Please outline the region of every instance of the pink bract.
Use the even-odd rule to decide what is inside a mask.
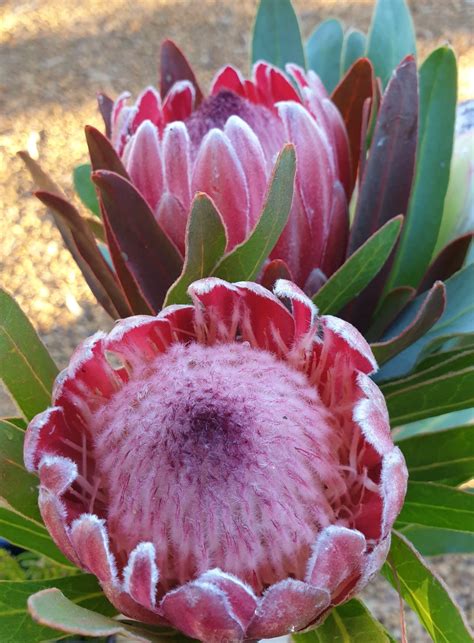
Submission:
[[[152,86],[144,90],[132,107],[128,105],[129,93],[122,94],[115,102],[110,118],[111,140],[123,161],[132,181],[148,202],[162,228],[180,251],[184,255],[186,225],[193,195],[200,190],[212,198],[221,215],[227,231],[228,251],[246,239],[259,218],[276,158],[286,142],[292,142],[296,147],[297,167],[294,196],[289,221],[270,258],[285,261],[294,282],[309,289],[313,274],[328,276],[338,268],[345,256],[349,224],[347,204],[352,186],[349,145],[343,119],[314,71],[306,72],[295,65],[287,65],[287,71],[294,84],[278,69],[264,62],[254,64],[252,80],[245,80],[237,69],[227,65],[214,77],[208,98],[203,98],[194,81],[180,80],[171,85],[163,99]]]
[[[382,565],[390,545],[390,530],[405,497],[407,473],[403,457],[392,441],[384,396],[369,377],[377,366],[367,343],[353,326],[333,316],[319,316],[312,302],[291,282],[278,280],[273,294],[257,284],[246,282],[231,284],[213,277],[195,282],[188,290],[194,305],[170,306],[156,316],[137,316],[120,321],[108,335],[99,331],[76,350],[68,367],[57,378],[51,408],[32,419],[25,437],[25,464],[40,476],[40,511],[56,543],[72,562],[97,576],[107,596],[122,614],[147,623],[170,624],[189,636],[206,642],[241,641],[277,636],[315,626],[330,609],[358,591]]]

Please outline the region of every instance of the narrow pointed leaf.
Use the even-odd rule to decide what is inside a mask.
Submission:
[[[27,603],[29,596],[46,588],[56,587],[66,594],[73,603],[109,616],[116,614],[116,610],[106,599],[95,577],[91,575],[82,574],[48,580],[36,581],[0,581],[0,640],[4,643],[12,643],[53,640],[57,637],[57,632],[51,628],[40,625],[32,620],[28,612]]]
[[[409,287],[398,287],[387,294],[374,314],[374,321],[368,330],[364,335],[368,342],[374,341],[379,339],[387,330],[410,301],[414,299],[416,295],[416,289]]]
[[[400,441],[397,444],[403,452],[409,472],[410,481],[422,481],[437,482],[448,485],[458,485],[474,477],[474,425],[468,425],[428,434],[417,435]]]
[[[388,83],[391,73],[406,55],[416,55],[416,41],[414,25],[407,4],[405,0],[377,0],[374,11],[368,35],[367,54],[374,64],[376,75],[380,77],[384,86]]]
[[[278,157],[274,170],[269,190],[262,213],[249,237],[241,244],[237,246],[227,255],[223,258],[214,271],[213,275],[230,281],[251,280],[256,278],[265,260],[273,249],[287,222],[291,206],[296,163],[294,146],[286,145]]]
[[[50,402],[52,385],[58,370],[48,352],[29,321],[11,295],[0,289],[0,377],[26,419],[30,420],[38,413],[48,406]]]
[[[437,240],[442,217],[444,200],[448,184],[452,149],[457,91],[457,76],[456,61],[453,51],[447,47],[441,47],[433,52],[420,68],[420,124],[419,128],[416,172],[406,222],[387,287],[393,288],[398,285],[418,286],[430,262]]]
[[[114,172],[127,179],[129,178],[124,166],[122,162],[109,139],[105,136],[97,129],[92,126],[87,125],[85,128],[85,134],[90,156],[92,169],[94,172],[100,170],[108,170]]]
[[[362,32],[351,27],[345,34],[341,54],[341,75],[345,74],[347,71],[357,60],[365,55],[366,47],[366,35]]]
[[[166,296],[165,305],[188,302],[187,287],[194,281],[209,276],[223,255],[227,244],[226,231],[220,215],[210,198],[203,193],[199,193],[195,196],[192,206],[190,216],[188,220],[186,238],[186,254],[183,269],[179,278],[171,287]]]
[[[405,388],[399,381],[399,389],[387,393],[383,387],[391,422],[393,427],[418,420],[468,408],[474,405],[474,365],[464,369],[448,373],[410,385],[408,382]]]
[[[387,221],[397,215],[406,213],[412,183],[415,159],[418,106],[417,73],[415,61],[408,57],[396,70],[383,97],[359,192],[354,220],[350,235],[348,255],[352,254],[364,241]]]
[[[445,282],[446,290],[446,307],[442,316],[434,326],[422,337],[413,344],[383,366],[375,378],[379,381],[383,381],[404,375],[412,369],[421,353],[431,345],[435,348],[434,343],[443,338],[461,333],[467,333],[472,332],[474,325],[474,299],[473,295],[474,273],[474,264],[471,264],[454,275]],[[415,318],[424,299],[424,295],[418,297],[395,322],[383,339],[386,340],[396,336]]]
[[[373,97],[375,82],[372,65],[368,59],[364,58],[357,61],[347,72],[335,89],[331,98],[340,111],[347,129],[349,140],[352,165],[352,185],[354,185],[357,175],[361,151],[362,132],[364,112],[364,104]]]
[[[474,533],[474,494],[433,482],[421,482],[409,481],[404,505],[397,519],[396,525],[410,524],[456,531]]]
[[[100,211],[96,191],[91,179],[91,164],[83,164],[74,168],[73,173],[73,179],[74,187],[83,204],[92,212],[97,216],[100,216]]]
[[[195,89],[195,105],[197,108],[203,99],[203,95],[193,71],[184,55],[172,40],[164,40],[161,46],[160,55],[160,89],[161,97],[164,98],[173,84],[179,81],[186,80],[190,81]]]
[[[462,611],[455,601],[442,581],[434,574],[411,544],[399,533],[395,531],[392,535],[392,542],[389,559],[396,571],[396,578],[390,566],[387,562],[382,569],[382,573],[396,590],[401,592],[402,597],[411,608],[416,612],[421,623],[435,643],[470,643],[472,639],[472,634]]]
[[[443,313],[446,305],[446,290],[444,284],[438,280],[433,286],[426,296],[414,320],[397,335],[389,340],[372,344],[371,347],[374,354],[379,365],[383,364],[425,335],[430,328],[436,323]]]
[[[395,643],[395,639],[386,631],[382,624],[374,618],[362,601],[354,598],[344,604],[333,608],[321,626],[302,634],[293,634],[292,639],[298,643],[369,643]]]
[[[329,18],[321,23],[313,32],[309,38],[306,45],[306,55],[308,68],[316,72],[322,81],[328,92],[332,92],[338,83],[340,78],[341,56],[344,35],[342,25],[340,21],[333,18]]]
[[[457,554],[474,553],[474,534],[462,532],[455,532],[451,530],[436,529],[414,525],[407,525],[400,528],[399,530],[423,556],[434,556],[452,554]]]
[[[294,63],[306,68],[304,51],[298,21],[290,0],[260,0],[252,37],[252,51],[251,56],[252,64],[262,59],[284,70],[286,63]]]
[[[107,137],[111,139],[112,127],[112,114],[114,102],[110,97],[103,93],[99,93],[97,97],[98,104],[99,110],[103,119],[105,127],[105,132]]]
[[[158,225],[147,203],[130,182],[113,172],[100,171],[93,174],[93,180],[99,188],[105,217],[119,247],[127,267],[146,301],[153,311],[158,312],[162,306],[167,290],[180,274],[183,262],[175,247]]]
[[[70,229],[77,247],[83,258],[95,275],[101,286],[98,298],[106,310],[115,311],[115,318],[129,316],[132,312],[126,301],[122,292],[110,268],[103,257],[98,247],[91,231],[87,224],[73,205],[57,195],[39,190],[36,195],[46,206],[54,211],[65,220]]]
[[[396,217],[387,223],[363,244],[331,277],[322,287],[313,298],[314,303],[318,306],[321,314],[332,314],[336,313],[359,294],[372,280],[381,269],[390,255],[400,232],[403,217]]]
[[[86,282],[94,295],[104,308],[113,318],[117,316],[117,311],[109,302],[102,285],[88,264],[81,255],[69,226],[65,222],[54,210],[50,212],[66,246],[70,252],[82,273]],[[65,200],[64,193],[41,168],[38,163],[25,152],[19,152],[18,154],[25,164],[30,172],[32,177],[36,184],[41,190],[57,195]]]
[[[24,431],[17,427],[3,420],[0,420],[0,498],[4,499],[12,509],[42,526],[42,520],[38,507],[37,493],[38,481],[37,477],[27,472],[23,463],[23,453]]]
[[[455,239],[448,244],[438,255],[434,260],[428,269],[418,289],[419,293],[429,289],[436,280],[444,281],[460,270],[463,266],[471,243],[474,237],[474,233],[470,232]]]

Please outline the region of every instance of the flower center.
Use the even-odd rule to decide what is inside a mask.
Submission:
[[[113,548],[121,561],[140,541],[152,541],[156,547],[161,587],[168,588],[191,579],[209,568],[218,567],[245,579],[257,591],[289,575],[302,579],[315,536],[321,528],[337,520],[328,498],[340,480],[337,466],[340,441],[338,426],[304,375],[269,353],[254,349],[245,343],[208,346],[193,343],[188,345],[178,344],[131,374],[130,379],[94,416],[95,456],[108,506],[106,518]]]
[[[213,128],[217,128],[223,130],[226,123],[229,118],[234,115],[238,116],[248,123],[252,128],[268,125],[268,121],[272,118],[271,112],[267,109],[261,106],[256,105],[229,90],[222,90],[217,94],[209,97],[204,100],[196,111],[185,121],[193,146],[197,148],[206,134]]]

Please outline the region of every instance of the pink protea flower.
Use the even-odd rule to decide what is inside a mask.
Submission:
[[[230,284],[214,277],[195,282],[189,289],[194,305],[170,306],[156,316],[137,316],[120,321],[108,335],[98,332],[83,343],[56,382],[52,407],[32,420],[25,436],[25,464],[40,475],[40,511],[56,543],[70,560],[98,577],[108,598],[123,614],[148,623],[170,624],[189,636],[208,642],[238,641],[272,637],[314,626],[332,606],[350,598],[380,568],[388,551],[391,527],[403,503],[407,473],[402,453],[392,443],[384,396],[368,376],[377,367],[369,346],[353,326],[332,316],[318,317],[311,301],[292,282],[277,281],[275,296],[261,286],[246,282]]]
[[[328,276],[342,263],[346,252],[348,229],[347,201],[351,191],[351,172],[348,139],[342,118],[317,75],[311,71],[307,73],[295,65],[288,65],[287,72],[295,81],[296,89],[280,70],[264,62],[254,65],[252,80],[245,80],[235,68],[226,65],[215,77],[208,97],[204,98],[190,69],[186,68],[189,79],[162,84],[163,100],[153,87],[145,88],[133,107],[128,105],[129,93],[122,94],[115,102],[109,120],[110,137],[134,184],[146,199],[161,227],[184,255],[186,225],[193,195],[200,190],[212,198],[227,228],[228,250],[245,240],[259,218],[276,156],[286,142],[295,143],[297,158],[296,187],[289,221],[271,257],[285,262],[293,279],[302,287],[311,288],[311,273],[318,270]],[[164,44],[175,57],[183,54],[168,42]],[[320,272],[314,274],[320,280]]]

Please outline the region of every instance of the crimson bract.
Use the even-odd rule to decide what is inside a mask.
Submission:
[[[123,614],[148,623],[170,624],[189,636],[205,641],[241,641],[276,636],[315,626],[331,608],[356,593],[382,565],[388,551],[391,528],[404,500],[407,472],[402,454],[392,442],[384,397],[369,376],[377,367],[368,344],[353,326],[335,317],[318,315],[312,302],[291,282],[277,281],[274,295],[256,283],[230,283],[213,277],[195,282],[188,290],[194,304],[167,307],[157,316],[136,316],[120,321],[108,335],[99,331],[77,349],[68,367],[57,377],[52,407],[31,421],[25,439],[25,464],[40,475],[40,511],[56,543],[72,562],[97,576],[107,596]]]

